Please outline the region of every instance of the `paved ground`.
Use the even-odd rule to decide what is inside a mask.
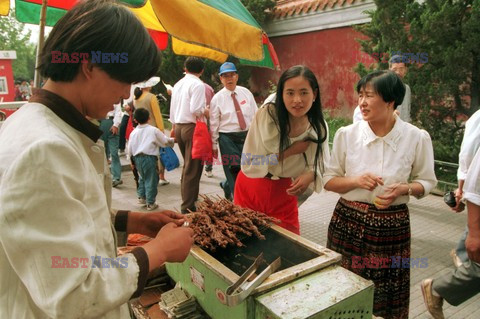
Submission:
[[[443,202],[441,197],[430,195],[420,200],[413,199],[409,205],[411,214],[412,236],[412,258],[428,258],[428,267],[411,269],[410,318],[431,318],[425,308],[419,285],[422,279],[430,277],[438,277],[453,270],[453,265],[448,252],[454,247],[466,224],[466,214],[453,214]],[[326,245],[327,230],[333,208],[338,198],[337,194],[328,192],[312,195],[300,208],[301,235],[321,245]],[[180,210],[180,181],[181,167],[171,172],[166,172],[166,178],[170,181],[169,185],[159,186],[157,200],[160,208],[176,210]],[[143,211],[136,203],[135,185],[131,171],[126,171],[121,174],[124,184],[113,190],[113,206],[117,208]],[[480,294],[458,307],[454,307],[447,304],[443,307],[447,318],[468,319],[480,318]],[[219,186],[219,182],[223,179],[223,171],[221,166],[214,166],[214,178],[207,178],[204,174],[201,180],[200,193],[210,195],[224,195]],[[126,164],[125,158],[122,156],[122,163]],[[177,154],[181,153],[177,149]]]

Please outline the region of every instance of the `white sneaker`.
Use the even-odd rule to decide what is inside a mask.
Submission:
[[[138,199],[137,203],[141,205],[143,207],[144,207],[148,204],[146,204],[146,199],[142,198],[138,198]]]
[[[164,180],[160,179],[159,181],[159,185],[161,186],[168,185],[170,182],[168,180]]]
[[[213,176],[213,172],[211,171],[205,171],[205,175],[209,178],[212,178]]]
[[[154,209],[158,208],[158,205],[155,203],[151,204],[147,204],[146,206],[146,209],[149,211],[156,210]]]

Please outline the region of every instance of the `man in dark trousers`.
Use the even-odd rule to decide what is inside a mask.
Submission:
[[[203,60],[197,57],[188,57],[185,62],[184,66],[185,76],[174,85],[173,89],[170,110],[170,120],[173,125],[172,131],[184,159],[184,163],[181,180],[181,193],[182,199],[181,212],[185,214],[189,211],[196,211],[195,203],[198,197],[200,180],[203,169],[202,159],[192,159],[191,153],[193,142],[193,135],[195,128],[197,118],[203,117],[206,104],[204,83],[200,78],[204,69],[204,64]]]
[[[226,198],[231,199],[233,196],[236,177],[240,169],[243,147],[248,130],[257,110],[257,106],[253,95],[247,88],[237,85],[238,79],[238,75],[237,70],[234,64],[230,62],[226,62],[220,66],[219,75],[224,88],[213,97],[210,107],[210,128],[212,139],[214,157],[218,158],[218,149],[219,147],[222,155],[221,159],[226,180],[220,184],[224,191]]]

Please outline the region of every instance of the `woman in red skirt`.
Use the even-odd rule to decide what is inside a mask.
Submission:
[[[410,267],[410,224],[407,204],[411,195],[419,197],[426,195],[436,184],[432,143],[428,133],[402,120],[395,114],[395,110],[402,102],[405,92],[404,84],[395,73],[387,71],[375,71],[362,78],[356,86],[363,120],[339,129],[335,135],[332,151],[332,156],[324,175],[325,189],[339,193],[341,197],[336,206],[329,226],[327,247],[343,255],[342,266],[374,282],[375,286],[373,314],[384,318],[408,318],[409,307]]]
[[[292,66],[282,74],[277,85],[277,96],[274,104],[267,104],[258,110],[250,128],[244,145],[241,162],[241,171],[237,177],[234,193],[234,204],[260,211],[281,221],[279,225],[299,235],[300,231],[298,218],[297,197],[301,194],[311,185],[317,192],[322,189],[321,177],[323,172],[324,164],[329,158],[329,150],[327,141],[328,129],[323,117],[317,79],[311,70],[304,66]]]

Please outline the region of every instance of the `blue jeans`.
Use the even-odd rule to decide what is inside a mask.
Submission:
[[[137,196],[140,198],[145,198],[148,205],[155,203],[156,197],[158,192],[159,172],[157,164],[158,160],[157,156],[149,155],[138,155],[134,157],[135,166],[138,172],[139,176],[138,186],[137,191]]]
[[[119,135],[113,135],[110,130],[113,125],[113,120],[111,119],[100,120],[100,129],[103,133],[101,137],[104,142],[106,154],[107,158],[111,157],[111,164],[110,169],[112,176],[113,180],[121,180],[121,166],[120,159],[118,155],[119,145],[119,139],[120,141]]]

